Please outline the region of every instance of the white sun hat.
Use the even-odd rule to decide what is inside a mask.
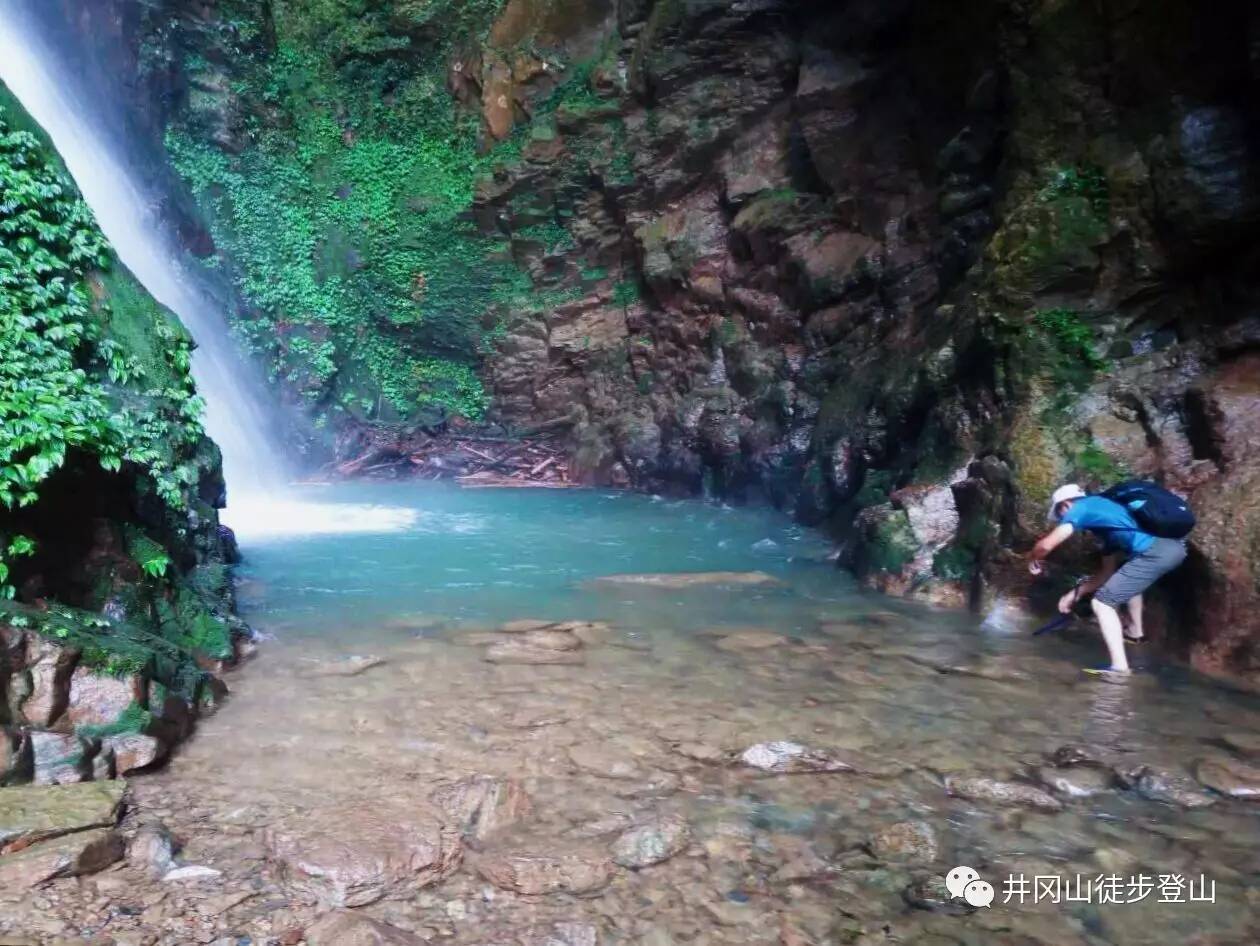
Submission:
[[[1058,522],[1059,518],[1056,514],[1056,509],[1059,504],[1066,501],[1083,498],[1088,494],[1077,484],[1067,484],[1054,491],[1047,514],[1047,521],[1052,523]]]

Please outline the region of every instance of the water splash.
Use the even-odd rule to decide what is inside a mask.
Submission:
[[[358,506],[317,505],[290,499],[291,471],[278,449],[281,421],[270,408],[271,401],[259,374],[235,349],[224,317],[208,290],[183,262],[188,258],[159,217],[157,196],[137,178],[136,168],[144,163],[131,158],[94,118],[117,104],[103,101],[73,54],[51,41],[53,33],[70,32],[68,28],[42,22],[22,0],[0,0],[0,78],[48,135],[122,262],[157,300],[176,314],[197,342],[192,373],[206,404],[205,427],[222,452],[229,501],[223,517],[245,542],[277,536],[362,532],[392,532],[408,528],[414,521],[413,510]]]

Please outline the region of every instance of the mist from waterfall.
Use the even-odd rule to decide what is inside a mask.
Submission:
[[[292,472],[278,451],[282,420],[269,409],[271,400],[257,370],[236,348],[224,317],[211,294],[185,264],[189,257],[158,216],[155,196],[136,176],[135,165],[93,117],[109,106],[87,86],[90,80],[44,31],[52,31],[23,7],[25,0],[0,0],[0,78],[49,136],[121,261],[157,300],[177,315],[198,344],[193,359],[193,377],[206,404],[205,427],[222,452],[229,502],[223,518],[246,540],[299,533],[390,531],[411,525],[412,511],[381,508],[313,505],[288,499]]]

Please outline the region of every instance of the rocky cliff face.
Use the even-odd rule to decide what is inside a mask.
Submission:
[[[111,777],[155,764],[190,729],[197,712],[222,693],[211,671],[234,658],[242,629],[233,614],[228,570],[233,544],[217,523],[223,492],[218,450],[202,433],[198,400],[188,368],[192,342],[176,319],[157,305],[118,261],[53,151],[4,86],[0,85],[0,535],[0,785],[64,783]]]
[[[120,7],[143,95],[156,102],[168,148],[198,197],[243,300],[240,325],[285,388],[345,450],[378,425],[431,423],[453,412],[513,429],[547,427],[567,436],[573,467],[589,482],[766,498],[842,538],[849,564],[878,589],[974,606],[1030,591],[1015,558],[1039,529],[1050,490],[1071,478],[1095,486],[1126,473],[1157,477],[1190,495],[1203,521],[1172,599],[1183,612],[1169,639],[1205,667],[1255,671],[1260,589],[1260,506],[1257,502],[1260,180],[1256,102],[1260,24],[1248,4],[1154,3],[1000,0],[951,7],[927,2],[731,3],[712,0],[515,0],[454,5],[367,0],[355,4],[172,2]]]

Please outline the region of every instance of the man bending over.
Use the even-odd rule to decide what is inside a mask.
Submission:
[[[1092,607],[1110,655],[1110,666],[1099,672],[1126,677],[1130,671],[1124,645],[1126,635],[1117,609],[1127,605],[1130,621],[1129,640],[1141,640],[1144,635],[1142,620],[1143,592],[1160,578],[1181,564],[1187,555],[1185,539],[1160,538],[1144,532],[1126,507],[1103,496],[1088,496],[1076,483],[1059,487],[1053,495],[1047,521],[1058,524],[1036,543],[1031,553],[1030,570],[1034,575],[1042,574],[1044,558],[1079,530],[1090,531],[1100,538],[1104,546],[1103,565],[1097,574],[1062,596],[1058,605],[1060,612],[1069,613],[1082,596],[1094,593]]]

